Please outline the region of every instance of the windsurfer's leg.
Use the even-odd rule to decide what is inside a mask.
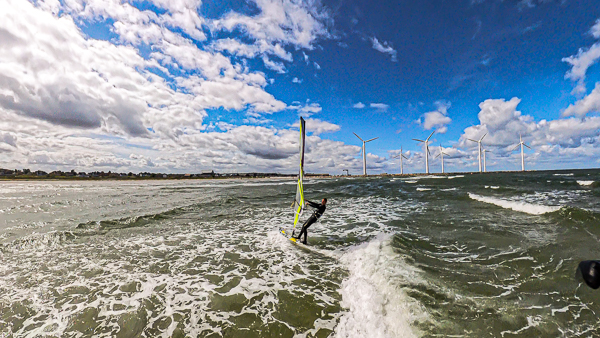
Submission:
[[[298,238],[300,239],[303,233],[304,235],[304,239],[302,242],[303,244],[307,244],[307,231],[310,226],[314,223],[315,223],[317,219],[316,219],[311,216],[305,223],[302,228],[302,230],[300,235]]]
[[[300,233],[297,238],[298,240],[302,240],[301,239],[304,234],[305,238],[307,233],[305,226],[303,226]]]
[[[306,233],[307,223],[308,225],[312,218],[312,216],[308,218],[302,226],[301,230],[298,236],[294,238],[299,239],[301,238],[303,233]]]

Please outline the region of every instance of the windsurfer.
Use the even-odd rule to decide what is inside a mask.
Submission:
[[[304,239],[302,242],[303,244],[307,244],[307,229],[313,224],[322,216],[326,209],[327,198],[323,198],[321,204],[309,201],[306,202],[306,205],[315,208],[315,210],[313,213],[306,221],[303,225],[300,233],[296,239],[300,239],[304,233]]]

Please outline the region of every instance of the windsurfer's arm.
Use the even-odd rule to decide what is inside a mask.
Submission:
[[[318,208],[320,205],[320,204],[310,201],[309,202],[307,199],[306,204],[314,208]]]

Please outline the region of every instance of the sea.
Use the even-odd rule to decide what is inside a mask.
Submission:
[[[600,258],[600,170],[556,171],[471,174],[450,174],[443,176],[336,177],[305,180],[305,197],[316,202],[328,197],[327,211],[309,230],[308,246],[296,245],[280,234],[279,228],[291,229],[296,182],[291,179],[100,181],[0,181],[0,337],[587,337],[600,336],[600,290],[591,289],[574,275],[579,261]],[[301,219],[310,217],[308,209]]]

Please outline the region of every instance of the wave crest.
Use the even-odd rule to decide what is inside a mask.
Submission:
[[[493,197],[477,195],[478,194],[468,193],[469,197],[474,200],[495,205],[507,209],[509,209],[534,215],[538,215],[555,212],[561,209],[561,206],[554,206],[540,205],[524,202],[507,200]]]

